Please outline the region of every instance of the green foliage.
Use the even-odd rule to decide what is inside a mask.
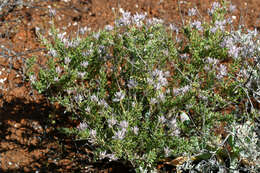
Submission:
[[[238,79],[237,70],[247,68],[242,57],[232,59],[229,45],[222,45],[226,38],[233,34],[218,28],[213,32],[212,28],[216,27],[216,22],[224,20],[226,9],[218,7],[212,15],[212,20],[209,24],[205,22],[201,24],[202,29],[189,24],[181,28],[181,33],[188,41],[175,42],[172,37],[175,33],[169,33],[170,29],[159,23],[145,24],[144,19],[141,25],[136,21],[131,24],[120,25],[128,19],[122,18],[117,21],[115,28],[111,30],[105,29],[95,33],[89,33],[85,39],[78,38],[68,41],[52,27],[53,44],[42,38],[44,44],[49,50],[49,60],[45,67],[40,68],[38,73],[33,72],[32,67],[36,61],[32,59],[28,61],[28,74],[35,89],[44,94],[53,102],[57,102],[66,108],[66,112],[71,112],[73,116],[81,121],[80,125],[71,130],[63,129],[67,134],[76,134],[79,139],[88,139],[95,151],[95,160],[107,158],[111,160],[120,160],[129,161],[137,171],[145,170],[152,171],[158,162],[166,157],[175,157],[185,155],[189,156],[207,150],[199,159],[206,160],[215,156],[222,157],[224,150],[220,134],[215,133],[216,126],[222,123],[231,124],[238,120],[236,109],[226,114],[223,110],[228,109],[230,105],[238,106],[241,101],[248,98],[248,91],[243,85],[244,79]],[[239,155],[240,151],[235,140],[235,136],[230,136],[224,143],[228,142],[236,159]],[[240,115],[253,115],[245,110],[241,110]],[[227,61],[231,63],[222,63]]]

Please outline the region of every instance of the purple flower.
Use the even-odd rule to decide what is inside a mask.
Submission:
[[[94,34],[93,37],[97,40],[98,40],[100,36],[100,32],[98,32]]]
[[[91,109],[88,105],[85,109],[86,112],[89,113],[91,112]]]
[[[80,43],[80,40],[70,40],[72,41],[68,41],[67,44],[68,47],[73,47],[73,48],[77,47]]]
[[[122,91],[118,92],[115,93],[115,98],[112,100],[115,102],[119,102],[124,99],[125,95],[126,94]]]
[[[108,120],[108,124],[109,128],[112,128],[117,122],[117,120],[113,118]]]
[[[100,152],[99,157],[101,160],[105,158],[109,158],[109,161],[113,161],[118,159],[115,154],[106,154],[106,151],[102,152]]]
[[[179,31],[179,30],[177,26],[173,24],[170,24],[169,26],[172,31],[177,33],[178,35]]]
[[[78,72],[78,74],[79,78],[83,79],[86,73],[87,72]]]
[[[148,82],[150,85],[154,85],[154,87],[156,90],[160,90],[162,86],[166,86],[168,85],[168,81],[165,77],[165,73],[164,75],[163,71],[156,69],[152,72],[152,78],[154,78],[158,81],[156,82],[153,81],[155,80],[148,78]]]
[[[256,28],[254,30],[250,30],[248,29],[247,31],[249,36],[254,37],[256,37],[258,34],[258,32]]]
[[[113,161],[118,160],[118,159],[115,154],[107,154],[107,156],[109,159],[109,161]]]
[[[221,64],[219,70],[220,70],[220,74],[224,76],[227,75],[227,69],[225,65]]]
[[[209,66],[210,65],[205,65],[204,68],[204,70],[208,72],[209,71],[211,70]]]
[[[58,77],[54,77],[54,81],[56,82],[60,80],[59,79]]]
[[[172,129],[176,129],[177,127],[177,122],[176,118],[172,118],[169,122],[169,128]]]
[[[56,10],[51,8],[49,8],[49,13],[51,17],[54,17],[56,14]]]
[[[89,136],[90,134],[89,138],[89,142],[93,144],[96,143],[97,134],[96,130],[91,129],[89,132]]]
[[[121,121],[119,124],[120,128],[125,129],[129,128],[128,127],[128,122],[125,120]]]
[[[108,106],[107,102],[103,99],[99,101],[98,104],[99,105],[104,106],[106,109]]]
[[[161,19],[153,18],[151,19],[147,19],[146,22],[148,26],[157,25],[158,24],[162,24],[164,21]]]
[[[65,57],[64,62],[67,66],[71,61],[72,60],[68,57]]]
[[[66,47],[68,47],[69,41],[68,39],[64,38],[61,39],[61,40]]]
[[[126,129],[122,129],[116,132],[115,131],[115,135],[111,138],[114,139],[119,140],[123,140],[125,136],[126,133]]]
[[[216,33],[216,32],[218,29],[218,27],[214,26],[216,27],[211,28],[210,31],[212,33]]]
[[[99,102],[99,98],[94,94],[93,95],[92,94],[90,98],[92,102]]]
[[[82,102],[83,98],[84,97],[80,94],[76,94],[76,96],[74,98],[77,103],[78,103]]]
[[[86,25],[85,27],[79,29],[79,33],[82,35],[84,35],[86,31],[90,30],[90,27],[89,29]]]
[[[208,57],[207,60],[208,63],[214,66],[219,63],[219,60],[217,59],[213,59],[215,58]]]
[[[181,132],[179,132],[181,131],[177,128],[173,130],[170,135],[171,136],[176,137],[174,136],[179,136]]]
[[[134,126],[132,129],[135,135],[138,135],[139,129],[137,126]]]
[[[133,79],[130,79],[127,85],[130,89],[135,88],[137,86],[137,82]]]
[[[83,63],[82,61],[80,65],[85,68],[88,66],[88,61],[84,61]]]
[[[229,55],[236,59],[239,57],[240,48],[234,45],[233,45],[229,47],[229,52],[228,50]]]
[[[220,8],[220,4],[218,2],[214,2],[212,5],[211,9],[208,10],[208,13],[211,17],[213,15],[216,9]]]
[[[229,9],[230,12],[234,12],[234,11],[236,8],[236,6],[232,4],[230,4]]]
[[[141,27],[142,26],[142,22],[145,18],[147,14],[146,13],[144,14],[140,14],[136,13],[132,18],[132,22],[136,24],[138,26],[136,27]]]
[[[86,51],[82,52],[82,55],[85,56],[89,56],[91,51],[92,51],[91,49],[90,51]]]
[[[157,103],[157,99],[153,98],[151,98],[150,102],[152,105]]]
[[[196,30],[202,31],[203,29],[202,25],[201,27],[201,22],[199,21],[195,21],[192,23],[191,24],[192,27],[198,29]]]
[[[163,102],[165,101],[165,94],[162,92],[160,92],[158,96],[158,99]]]
[[[122,16],[119,20],[115,20],[117,21],[115,22],[117,26],[127,26],[131,24],[131,13],[130,12],[126,12],[121,8],[120,7],[120,12],[122,15]]]
[[[188,115],[184,112],[181,112],[180,116],[181,122],[188,121],[190,121],[190,119]]]
[[[181,94],[185,94],[188,90],[189,92],[190,86],[188,85],[186,86],[185,86],[181,88],[176,88],[178,89],[174,88],[173,90],[173,94],[176,96]]]
[[[233,20],[230,16],[228,19],[227,17],[227,22],[228,24],[232,24],[233,22]]]
[[[171,151],[168,146],[166,147],[164,147],[164,149],[165,157],[169,157],[169,156],[171,153]]]
[[[57,36],[59,39],[63,41],[64,39],[65,34],[66,36],[66,32],[62,33],[59,33]]]
[[[160,124],[161,122],[162,124],[166,122],[166,118],[164,116],[160,116],[158,120]]]
[[[196,14],[196,9],[195,8],[191,8],[190,10],[189,8],[188,15],[191,16],[195,16]]]
[[[100,45],[98,49],[98,51],[100,54],[105,52],[105,46],[104,45]]]
[[[92,138],[96,138],[97,133],[96,130],[91,129],[90,131],[90,135]]]
[[[189,54],[185,53],[180,55],[181,59],[184,59],[185,60],[189,58]]]
[[[58,65],[55,69],[56,73],[59,74],[63,71],[61,69]]]
[[[56,50],[52,49],[48,52],[52,57],[56,57],[58,55]]]
[[[217,2],[213,2],[212,7],[214,9],[220,8],[220,4]]]
[[[219,72],[217,76],[218,79],[220,79],[227,75],[227,70],[226,66],[221,64],[219,68]]]
[[[204,101],[207,101],[208,99],[208,97],[200,93],[199,93],[198,97]]]
[[[182,89],[182,92],[186,93],[190,88],[190,86],[186,85],[188,86],[184,86]]]
[[[158,76],[158,77],[157,81],[158,79],[158,84],[159,82],[161,86],[167,86],[168,85],[168,81],[167,78],[166,78],[162,75]]]
[[[34,75],[30,75],[29,77],[31,82],[34,83],[36,80],[36,76]]]
[[[230,47],[234,44],[235,40],[234,38],[230,37],[225,37],[224,39],[220,44],[220,45],[222,48],[226,48]]]
[[[77,128],[81,131],[82,131],[88,128],[88,124],[85,122],[80,122],[80,123]]]
[[[221,30],[222,31],[224,31],[226,22],[226,20],[221,20],[223,21],[216,21],[215,23],[215,27]]]
[[[105,28],[105,30],[110,31],[114,30],[113,29],[113,26],[109,25],[106,25]]]
[[[99,157],[101,160],[107,157],[106,151],[102,152],[100,152]]]

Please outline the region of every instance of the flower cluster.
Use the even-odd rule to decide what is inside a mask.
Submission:
[[[216,33],[217,30],[219,30],[223,32],[225,30],[225,26],[227,21],[225,20],[223,20],[221,21],[218,20],[216,21],[215,22],[214,28],[213,26],[210,30],[212,33]]]
[[[140,27],[142,26],[145,21],[149,27],[150,26],[158,24],[162,24],[163,22],[163,20],[155,18],[150,19],[146,19],[147,14],[141,14],[137,13],[132,16],[130,12],[127,12],[120,8],[120,12],[122,15],[122,17],[115,21],[115,25],[118,26],[128,26],[132,24],[138,26],[136,27]]]
[[[168,85],[168,81],[166,77],[169,77],[169,71],[164,72],[160,70],[156,69],[151,73],[151,77],[149,78],[147,78],[147,82],[154,87],[155,90],[159,90],[163,87],[166,87]]]
[[[190,90],[190,86],[188,85],[185,86],[180,88],[173,88],[173,92],[175,96],[177,96],[181,94],[183,95],[184,94]]]
[[[212,3],[211,9],[208,10],[208,13],[211,17],[217,9],[221,8],[221,5],[217,2],[213,2],[213,5]]]
[[[191,26],[196,29],[200,31],[204,30],[203,29],[202,25],[200,21],[195,21],[191,23]]]

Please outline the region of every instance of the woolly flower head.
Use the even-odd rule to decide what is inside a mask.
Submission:
[[[156,69],[151,73],[151,78],[147,78],[147,82],[151,85],[153,85],[156,90],[160,90],[162,88],[160,87],[166,86],[168,85],[168,81],[166,77],[170,77],[168,76],[170,75],[168,71],[164,72],[160,70]]]
[[[200,21],[193,21],[195,22],[191,23],[191,26],[196,29],[200,31],[204,30],[203,29],[202,24]]]
[[[130,79],[127,85],[130,89],[134,88],[139,84],[135,81],[137,80],[131,79]]]
[[[208,10],[208,13],[211,17],[213,15],[215,11],[221,7],[219,3],[217,2],[213,2],[212,7],[211,5],[211,9]]]
[[[68,57],[65,57],[64,62],[67,66],[71,61],[72,60]]]
[[[115,24],[118,26],[127,26],[131,24],[131,13],[129,12],[125,12],[121,7],[120,10],[119,10],[122,15],[123,16],[119,19],[115,21]]]
[[[135,135],[138,135],[139,129],[137,126],[134,126],[132,129]]]
[[[227,67],[224,65],[222,63],[218,69],[219,71],[217,77],[219,79],[220,79],[227,75]]]
[[[154,18],[150,19],[148,19],[146,20],[146,24],[149,26],[151,26],[159,24],[163,24],[164,22],[162,19]]]
[[[80,122],[80,123],[77,128],[78,128],[78,130],[82,131],[88,128],[88,124],[85,122]]]
[[[179,28],[174,24],[170,24],[169,27],[173,32],[179,33]]]
[[[117,92],[115,94],[115,98],[112,100],[115,102],[119,102],[125,98],[125,93],[122,91]]]
[[[113,117],[111,117],[113,118],[108,120],[108,124],[109,128],[112,128],[117,122],[117,120]]]
[[[56,14],[56,10],[52,8],[49,8],[49,13],[51,17],[54,17]]]
[[[125,138],[126,130],[127,129],[121,129],[116,132],[115,131],[115,135],[111,138],[118,140],[123,140]]]
[[[142,26],[142,22],[143,22],[147,14],[148,13],[143,14],[139,14],[137,13],[132,17],[132,21],[135,25],[136,24],[137,27],[141,27]]]
[[[119,124],[120,128],[125,129],[129,128],[128,127],[128,122],[125,120],[121,121]]]
[[[190,10],[189,8],[188,15],[191,16],[195,16],[196,14],[196,9],[195,8],[191,8]]]
[[[234,12],[236,10],[236,6],[231,3],[230,2],[229,10],[230,12]]]

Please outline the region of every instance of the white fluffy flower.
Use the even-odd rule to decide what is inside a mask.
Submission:
[[[125,98],[125,93],[122,91],[118,92],[115,93],[115,98],[112,100],[115,102],[119,102]]]

